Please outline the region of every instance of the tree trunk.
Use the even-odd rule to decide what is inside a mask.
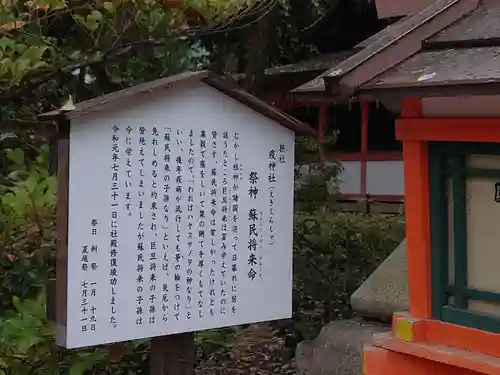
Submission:
[[[274,31],[273,29],[274,21],[277,12],[273,10],[259,21],[252,29],[245,57],[246,61],[244,73],[243,88],[247,91],[255,94],[259,93],[261,87],[262,79],[269,64],[270,59],[269,55],[272,44],[270,42],[271,40],[270,35],[272,35]]]

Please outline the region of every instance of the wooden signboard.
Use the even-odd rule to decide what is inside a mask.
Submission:
[[[167,81],[136,87],[133,94],[125,92],[79,104],[73,111],[64,114],[66,134],[59,143],[59,215],[60,247],[57,272],[57,343],[69,349],[285,318],[292,316],[292,250],[294,167],[294,132],[308,129],[303,124],[277,111],[238,89],[227,87],[207,72],[171,78]]]

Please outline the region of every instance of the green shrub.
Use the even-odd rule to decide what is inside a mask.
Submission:
[[[315,335],[320,327],[331,320],[351,317],[349,297],[404,238],[404,224],[401,218],[397,216],[318,212],[314,215],[295,215],[295,263],[294,274],[296,315],[298,320],[308,320],[317,321],[311,334]],[[304,338],[311,338],[306,334]]]
[[[323,325],[334,319],[348,318],[352,316],[349,300],[350,296],[399,243],[404,237],[404,222],[402,216],[354,214],[336,212],[335,208],[338,178],[342,166],[338,163],[323,163],[321,144],[313,140],[301,139],[297,144],[297,160],[302,163],[310,161],[310,152],[316,152],[309,172],[305,178],[298,173],[299,164],[296,169],[296,176],[301,177],[295,197],[294,234],[294,267],[293,316],[291,320],[281,322],[277,324],[287,336],[289,348],[293,348],[298,342],[314,338]],[[334,137],[326,141],[326,146],[331,147],[335,141]]]
[[[294,246],[293,315],[291,320],[275,323],[287,337],[287,346],[292,349],[300,341],[313,339],[322,327],[331,320],[348,318],[352,316],[349,300],[351,295],[400,242],[404,237],[404,223],[402,218],[398,216],[354,214],[320,210],[313,212],[296,212],[295,217]]]
[[[67,351],[55,345],[54,326],[45,318],[45,310],[44,295],[40,294],[37,298],[21,301],[17,298],[13,299],[14,309],[6,312],[0,321],[0,375],[75,375],[93,374],[112,375],[136,375],[148,373],[148,352],[147,341],[136,341],[82,350]]]
[[[23,299],[29,297],[35,297],[41,290],[49,276],[54,274],[55,240],[56,178],[48,173],[47,167],[48,149],[45,145],[40,151],[33,163],[27,163],[24,153],[21,149],[7,149],[5,154],[9,162],[10,168],[0,187],[0,277],[2,281],[2,287],[0,291],[0,312],[6,308],[10,308],[14,296]]]

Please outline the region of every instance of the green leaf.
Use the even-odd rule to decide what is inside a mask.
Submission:
[[[88,359],[84,359],[79,362],[76,363],[71,366],[69,371],[69,375],[84,375],[86,371],[92,367],[93,365],[93,359],[91,363]]]
[[[31,332],[25,332],[28,333],[21,336],[18,336],[17,345],[17,352],[23,354],[27,354],[30,349],[41,341],[43,340],[43,338],[35,336],[36,335],[31,334]]]
[[[72,51],[69,55],[69,56],[72,60],[76,60],[80,59],[81,55],[82,55],[82,51],[81,51],[77,49],[77,50]],[[78,22],[80,22],[79,20]]]
[[[83,16],[76,14],[74,15],[73,16],[73,17],[77,22],[83,26],[87,27],[86,24],[87,24],[85,18]]]
[[[0,49],[4,51],[8,50],[9,49],[13,50],[15,47],[15,40],[11,38],[6,37],[2,37],[1,39],[0,37]]]
[[[44,53],[48,48],[48,46],[30,46],[23,52],[22,57],[27,59],[34,63],[34,62],[38,62],[42,57]]]
[[[11,208],[15,213],[21,217],[27,214],[27,207],[29,207],[31,203],[30,197],[28,193],[25,189],[16,187],[11,189],[12,193],[7,193],[1,197],[2,204],[3,204]]]
[[[20,79],[28,69],[31,63],[31,60],[23,57],[19,57],[21,58],[16,59],[13,65],[12,66],[12,74],[15,80],[16,79]]]
[[[18,148],[14,149],[7,149],[6,152],[6,156],[10,161],[14,162],[17,166],[18,167],[24,166],[24,153],[22,149]]]
[[[119,84],[123,82],[123,77],[120,76],[120,72],[116,72],[114,71],[111,73],[109,73],[109,77],[112,83]]]
[[[105,8],[109,13],[113,14],[115,12],[115,8],[113,3],[108,1],[107,1],[103,3],[104,10]]]
[[[16,52],[21,53],[28,47],[25,43],[15,43],[13,46],[13,48]]]
[[[15,296],[12,297],[12,302],[15,308],[19,310],[20,308],[20,301],[19,297]]]
[[[160,24],[164,18],[164,14],[162,10],[160,9],[155,9],[149,13],[149,21],[150,25],[149,26],[150,30],[154,30]]]
[[[54,10],[62,9],[67,7],[66,0],[46,0],[46,3],[50,5],[51,9]]]
[[[102,21],[103,17],[102,13],[96,10],[93,10],[87,17],[86,21],[86,25],[89,30],[94,31],[98,28]]]
[[[35,70],[44,69],[49,67],[49,64],[47,62],[43,61],[39,61],[37,62],[31,66],[31,70]]]
[[[29,176],[24,182],[24,185],[29,195],[30,194],[31,196],[36,189],[38,182],[38,177],[39,179],[38,173],[34,172],[31,172]]]
[[[0,369],[7,369],[8,367],[7,363],[1,358],[0,359]],[[3,370],[0,370],[0,375],[1,375]],[[3,373],[5,373],[4,371]]]
[[[10,71],[11,71],[13,65],[12,60],[11,58],[5,58],[1,60],[0,61],[0,77],[4,76],[5,75]]]

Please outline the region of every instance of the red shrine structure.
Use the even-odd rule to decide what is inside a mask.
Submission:
[[[500,221],[500,90],[500,0],[375,0],[381,17],[407,14],[404,18],[383,31],[362,49],[315,78],[291,90],[293,98],[316,103],[332,103],[353,99],[363,103],[379,100],[401,108],[395,127],[395,137],[402,142],[408,266],[409,311],[393,315],[393,332],[376,335],[364,348],[364,375],[406,374],[500,375],[500,278],[498,274],[500,233],[497,226]]]

